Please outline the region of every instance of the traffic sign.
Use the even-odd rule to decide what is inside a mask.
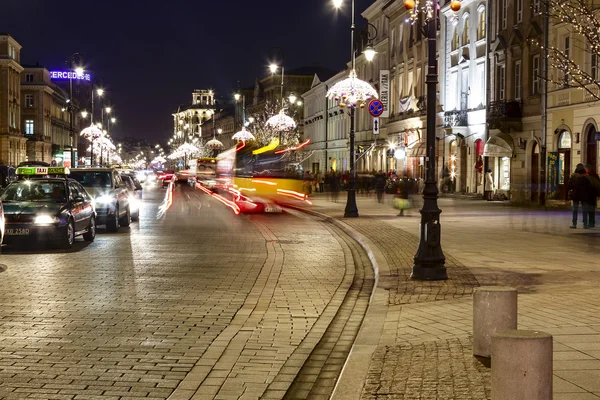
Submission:
[[[368,106],[369,112],[373,117],[379,117],[384,111],[384,106],[382,102],[378,99],[374,99],[370,101]]]
[[[374,117],[373,120],[373,133],[374,135],[378,135],[380,133],[379,128],[380,130],[380,126],[379,117]]]

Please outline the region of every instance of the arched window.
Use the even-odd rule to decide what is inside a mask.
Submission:
[[[454,31],[451,43],[451,50],[453,51],[457,50],[459,46],[459,42],[458,27],[454,27]]]
[[[485,6],[481,4],[478,8],[478,19],[477,36],[477,40],[480,40],[486,37],[486,13]]]
[[[571,136],[570,132],[566,131],[564,131],[561,135],[559,140],[558,143],[558,148],[561,149],[571,149],[571,145],[572,141],[571,140]]]
[[[469,43],[469,18],[468,14],[465,14],[463,18],[464,18],[462,34],[462,44],[463,46]]]

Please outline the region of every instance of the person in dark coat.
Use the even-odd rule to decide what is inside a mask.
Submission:
[[[378,203],[383,203],[383,197],[387,181],[387,178],[386,174],[381,171],[383,170],[379,170],[379,171],[375,176],[375,187],[377,198]]]
[[[569,192],[569,198],[572,202],[573,206],[573,213],[571,229],[576,229],[577,225],[579,207],[581,206],[582,210],[583,229],[589,229],[588,220],[588,203],[591,191],[593,190],[591,182],[587,177],[586,171],[584,165],[580,163],[576,167],[575,173],[570,178],[568,186]]]
[[[594,166],[588,164],[585,167],[587,173],[587,177],[591,183],[590,192],[588,198],[588,226],[593,229],[595,226],[597,202],[598,197],[600,197],[600,178],[596,172]]]

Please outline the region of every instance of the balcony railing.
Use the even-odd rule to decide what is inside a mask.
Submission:
[[[501,100],[499,101],[491,102],[489,108],[489,112],[487,116],[487,121],[492,121],[500,119],[511,118],[515,119],[522,118],[521,102],[516,100]]]
[[[466,110],[455,110],[449,111],[444,113],[444,126],[447,127],[464,126],[468,126],[468,115]]]

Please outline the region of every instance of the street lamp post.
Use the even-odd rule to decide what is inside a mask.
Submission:
[[[423,194],[424,203],[421,210],[420,239],[419,246],[414,257],[414,264],[412,268],[411,279],[420,280],[447,280],[447,273],[445,265],[445,257],[441,247],[441,230],[440,217],[441,211],[438,206],[438,192],[436,174],[436,89],[438,76],[436,61],[437,46],[436,41],[438,1],[434,0],[429,5],[432,12],[427,13],[428,66],[426,78],[427,93],[426,136],[426,179]],[[421,12],[415,7],[416,12]]]
[[[75,147],[76,141],[74,131],[74,122],[75,114],[73,98],[73,78],[72,76],[74,71],[73,68],[74,61],[76,58],[81,62],[83,56],[80,52],[76,52],[71,55],[69,59],[69,101],[70,121],[69,132],[70,136],[71,158],[71,167],[75,167],[76,160],[75,151]],[[77,67],[76,75],[80,75],[83,73],[83,69],[81,67]]]

